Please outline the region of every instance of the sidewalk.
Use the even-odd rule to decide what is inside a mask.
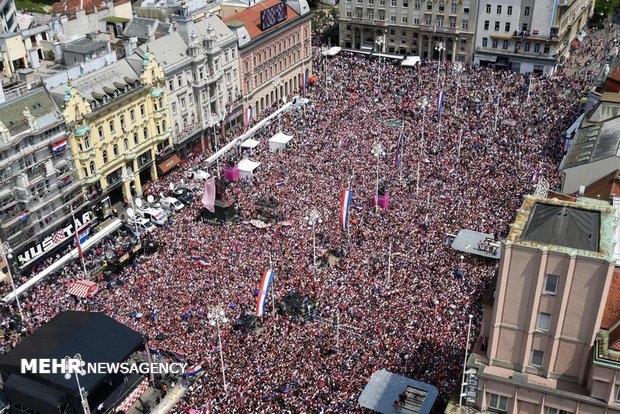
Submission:
[[[173,389],[169,391],[165,398],[160,402],[161,403],[152,409],[151,414],[164,414],[168,412],[182,397],[187,390],[187,386],[179,382]]]

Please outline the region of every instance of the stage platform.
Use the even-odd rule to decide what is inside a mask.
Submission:
[[[501,255],[501,242],[495,240],[493,235],[465,229],[460,231],[453,241],[451,247],[455,250],[470,254],[474,254],[483,257],[491,259],[500,259]],[[482,250],[478,247],[482,244],[486,246],[488,250]]]

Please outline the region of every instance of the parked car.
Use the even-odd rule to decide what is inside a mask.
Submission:
[[[155,225],[149,220],[145,218],[139,217],[135,217],[129,220],[127,224],[133,232],[137,232],[137,235],[140,235],[146,232],[147,233],[152,231],[155,229]]]
[[[161,206],[165,209],[174,212],[182,210],[185,206],[184,204],[177,199],[173,197],[164,197],[160,199]]]
[[[194,196],[191,191],[181,188],[175,188],[171,193],[171,197],[172,197],[182,202],[182,203],[186,205],[190,205],[192,204],[194,200]]]
[[[138,214],[143,218],[149,220],[151,223],[162,226],[167,222],[167,217],[163,212],[158,209],[149,207],[143,207],[137,210]]]

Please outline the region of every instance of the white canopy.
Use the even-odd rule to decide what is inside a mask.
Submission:
[[[326,56],[332,57],[335,56],[341,52],[342,48],[337,46],[334,46],[325,51],[323,51],[323,55]]]
[[[245,140],[241,145],[242,148],[248,148],[252,149],[256,147],[260,144],[260,142],[256,140],[250,138],[250,139]]]
[[[284,150],[288,142],[292,140],[293,137],[282,132],[279,132],[269,139],[269,147],[270,151],[274,152],[278,150]]]
[[[246,158],[246,159],[241,160],[238,164],[239,173],[241,177],[251,176],[253,172],[257,167],[261,165],[259,162],[257,162],[250,160]]]
[[[421,63],[419,62],[421,61],[419,56],[409,56],[401,62],[401,66],[407,66],[412,67],[417,65]]]

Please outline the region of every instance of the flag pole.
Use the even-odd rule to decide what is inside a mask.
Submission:
[[[457,157],[460,162],[461,151],[462,141],[463,129],[461,126],[459,137],[458,149],[458,153]]]
[[[347,217],[347,224],[346,222],[347,230],[347,236],[350,241],[350,214],[348,214]],[[354,170],[352,170],[352,173],[348,181],[348,190],[352,191],[351,190],[351,187],[353,180],[355,176]],[[349,212],[351,206],[349,204],[349,208],[348,206]]]
[[[75,235],[76,247],[78,249],[78,253],[81,259],[82,264],[85,278],[88,274],[85,263],[83,253],[81,247],[78,229],[74,214],[73,206],[71,204],[71,212],[74,230]]]
[[[270,250],[269,258],[270,262],[269,266],[271,271],[273,272],[273,279],[271,288],[271,292],[273,317],[275,318],[275,310],[276,312],[275,305],[275,297],[274,293],[275,285],[275,276],[276,278],[275,272],[272,267],[272,253]]]

